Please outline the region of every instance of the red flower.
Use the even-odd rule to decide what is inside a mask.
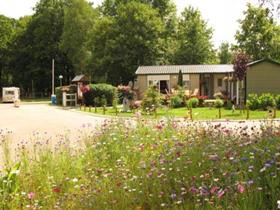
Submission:
[[[52,192],[56,193],[60,193],[61,191],[62,190],[58,187],[54,187],[52,190]]]

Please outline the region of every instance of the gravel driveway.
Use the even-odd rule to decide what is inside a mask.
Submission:
[[[100,124],[105,119],[103,118],[97,117],[78,112],[68,111],[70,110],[65,110],[45,104],[30,104],[22,105],[18,108],[16,108],[11,104],[0,104],[0,130],[9,130],[13,133],[10,134],[11,139],[18,141],[29,139],[33,134],[35,132],[43,133],[48,134],[52,136],[65,133],[66,131],[70,130],[72,136],[76,134],[78,129],[90,124],[93,126]]]

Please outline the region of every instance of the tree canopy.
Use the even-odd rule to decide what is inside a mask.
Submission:
[[[276,46],[274,44],[280,45],[275,43],[275,39],[279,39],[279,33],[277,33],[277,26],[272,17],[269,16],[269,10],[261,7],[256,7],[249,4],[248,5],[247,9],[244,13],[245,17],[243,20],[240,20],[240,30],[237,31],[236,36],[237,43],[239,48],[241,49],[247,54],[254,60],[263,59],[261,58],[270,57],[276,59],[278,58],[274,56],[272,48],[273,50]]]
[[[175,64],[196,64],[211,63],[215,57],[212,43],[211,41],[212,37],[212,32],[213,32],[212,28],[208,27],[206,21],[203,20],[199,11],[191,7],[187,7],[183,12],[180,19],[179,18],[178,35],[177,33],[178,46],[175,53],[174,60]]]
[[[69,84],[70,79],[77,74],[84,73],[89,75],[93,82],[107,82],[115,85],[124,84],[134,80],[136,70],[140,65],[189,64],[232,63],[232,44],[225,42],[216,50],[212,43],[213,30],[204,19],[199,10],[192,7],[185,8],[181,15],[177,15],[176,7],[173,0],[103,0],[101,6],[95,7],[86,0],[40,0],[35,6],[33,15],[24,17],[17,20],[0,15],[0,87],[7,85],[19,86],[23,95],[28,95],[32,92],[40,92],[41,96],[47,96],[51,90],[51,71],[52,59],[55,59],[55,83],[59,84],[58,75],[63,75],[64,83]],[[243,51],[253,60],[269,57],[280,61],[280,27],[271,11],[278,5],[275,0],[260,0],[259,6],[248,5],[244,19],[240,20],[240,28],[235,35],[237,43],[234,47],[234,51]]]

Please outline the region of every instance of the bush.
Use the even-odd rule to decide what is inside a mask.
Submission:
[[[261,108],[264,110],[266,110],[270,107],[275,107],[276,103],[275,104],[275,100],[272,94],[268,93],[264,93],[266,94],[263,94],[259,97],[260,107]]]
[[[259,98],[257,94],[249,94],[248,96],[247,105],[250,110],[255,110],[260,108],[260,102]]]
[[[158,90],[155,86],[150,86],[145,93],[142,103],[142,109],[145,111],[149,110],[150,111],[155,111],[160,105],[160,94]]]
[[[275,97],[275,101],[277,109],[280,109],[280,95],[278,95]]]
[[[128,99],[132,101],[136,99],[136,92],[132,90],[133,89],[129,86],[118,86],[117,89],[119,101],[121,103],[123,103],[123,99],[126,97]]]
[[[190,98],[187,102],[188,107],[191,108],[196,108],[199,104],[199,100],[196,98]]]
[[[224,101],[220,99],[216,99],[214,103],[214,106],[217,108],[222,108],[224,104]]]
[[[170,104],[171,102],[171,107],[174,108],[178,108],[183,106],[183,99],[177,95],[173,95],[175,96],[172,96],[170,100],[171,101]]]
[[[85,106],[86,105],[89,106],[101,106],[101,100],[98,101],[98,104],[95,104],[95,102],[94,98],[105,98],[107,102],[107,105],[111,106],[116,95],[116,87],[113,86],[108,84],[104,84],[100,83],[102,84],[91,84],[88,92],[83,93]]]

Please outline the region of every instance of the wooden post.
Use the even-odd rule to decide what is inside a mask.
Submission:
[[[248,120],[250,116],[249,115],[249,110],[248,106],[246,106],[247,116],[246,115],[246,120]]]
[[[221,119],[221,108],[219,106],[219,119]]]
[[[55,87],[54,82],[54,59],[52,59],[52,95],[54,95],[54,85]]]
[[[273,118],[276,118],[277,116],[277,108],[275,106],[273,109],[274,113],[273,114]]]
[[[107,106],[103,105],[103,115],[105,115],[106,111],[106,107]]]

